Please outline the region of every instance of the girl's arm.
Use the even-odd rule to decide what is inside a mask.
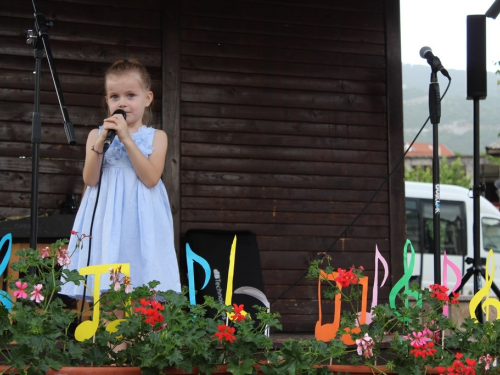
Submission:
[[[98,129],[93,129],[89,134],[87,139],[86,148],[86,154],[84,167],[83,172],[83,179],[85,184],[89,186],[94,186],[98,184],[99,180],[99,176],[100,166],[102,162],[103,156],[103,149],[104,141],[105,137],[99,137],[99,133]]]
[[[147,158],[139,149],[131,137],[127,137],[122,141],[125,146],[128,155],[131,161],[135,171],[140,179],[146,187],[151,188],[157,185],[160,180],[164,167],[168,143],[167,136],[163,130],[156,130],[154,135],[153,144],[154,151]]]

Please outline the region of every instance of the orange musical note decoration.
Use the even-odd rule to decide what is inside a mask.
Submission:
[[[97,330],[99,323],[100,311],[99,309],[100,305],[99,301],[100,289],[100,279],[102,274],[108,274],[110,269],[111,268],[115,269],[121,266],[121,272],[127,276],[130,276],[130,264],[126,263],[122,264],[111,264],[90,266],[81,268],[78,272],[82,275],[94,275],[94,281],[93,296],[96,301],[93,306],[93,314],[90,320],[84,321],[77,326],[75,332],[75,339],[78,341],[84,341],[91,338]],[[118,324],[126,319],[118,319],[108,324],[106,330],[110,332],[116,332]]]
[[[469,310],[471,318],[477,320],[476,316],[475,311],[477,307],[485,297],[485,300],[482,305],[483,310],[486,315],[486,321],[490,320],[489,319],[489,306],[495,307],[498,316],[500,312],[500,302],[498,299],[489,297],[489,295],[494,276],[495,268],[495,263],[494,254],[491,249],[488,254],[486,262],[485,275],[485,283],[484,287],[479,290],[473,297],[470,302],[469,306]],[[491,277],[490,274],[490,269],[491,271]]]
[[[315,330],[315,336],[317,340],[325,341],[326,342],[336,337],[338,331],[340,326],[341,306],[341,297],[340,293],[335,296],[334,318],[332,323],[322,324],[321,288],[321,280],[318,280],[318,292],[319,314],[319,319],[316,323]],[[368,277],[363,277],[357,280],[357,284],[362,284],[362,295],[361,314],[359,320],[359,325],[363,325],[366,324],[366,314],[368,291]],[[346,333],[341,336],[341,340],[347,345],[354,345],[355,341],[351,337],[350,333],[358,333],[362,331],[358,326],[351,329],[346,329]],[[327,273],[321,270],[320,279],[335,281],[339,274],[338,272]],[[342,286],[337,282],[336,283],[338,288],[341,290]]]

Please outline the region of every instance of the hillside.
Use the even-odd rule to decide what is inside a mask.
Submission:
[[[466,71],[450,70],[449,72],[452,79],[449,90],[441,104],[442,113],[439,128],[439,143],[444,144],[456,153],[467,155],[473,155],[473,100],[466,100]],[[404,121],[404,136],[405,142],[411,142],[429,115],[428,104],[428,93],[431,68],[424,65],[413,65],[403,64],[403,99]],[[500,139],[498,135],[500,131],[500,87],[496,83],[500,76],[493,73],[488,73],[488,97],[484,100],[480,100],[480,152],[484,152],[486,145]],[[420,135],[416,142],[432,142],[432,124],[429,122]],[[448,81],[443,75],[439,74],[438,79],[442,96],[446,88]]]

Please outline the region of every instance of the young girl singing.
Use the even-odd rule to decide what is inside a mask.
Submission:
[[[161,178],[167,151],[167,136],[165,132],[145,126],[148,121],[153,96],[150,77],[146,69],[135,60],[121,60],[114,63],[105,74],[105,98],[108,108],[108,116],[120,108],[127,115],[114,114],[104,120],[103,125],[89,133],[86,146],[86,154],[83,176],[84,182],[87,186],[74,222],[73,230],[88,235],[96,201],[101,163],[103,167],[100,191],[93,224],[90,255],[86,240],[82,249],[77,249],[72,256],[70,269],[79,269],[86,266],[116,263],[129,263],[132,286],[139,286],[153,280],[159,281],[158,291],[172,290],[180,292],[180,280],[173,236],[173,222],[166,190]],[[83,287],[67,283],[61,293],[81,299],[83,295]],[[116,131],[116,136],[105,153],[103,153],[106,137],[111,130]],[[110,287],[109,275],[102,275],[100,285],[102,293]],[[72,251],[78,239],[73,235],[67,248]],[[92,276],[88,278],[88,287],[93,290]],[[86,291],[86,299],[90,299],[90,293]]]

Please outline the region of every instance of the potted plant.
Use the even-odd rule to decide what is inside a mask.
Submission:
[[[330,265],[331,257],[324,253],[323,258],[312,262],[308,276],[316,279],[327,286],[323,289],[325,298],[336,298],[349,307],[343,312],[339,327],[339,337],[333,340],[339,340],[347,335],[354,343],[344,354],[342,363],[366,366],[366,373],[394,374],[424,374],[428,373],[449,374],[461,374],[500,373],[500,366],[497,366],[497,359],[500,354],[500,320],[480,324],[474,319],[469,318],[459,327],[448,317],[443,314],[443,308],[458,305],[458,293],[449,293],[448,288],[436,284],[427,289],[421,290],[416,283],[399,295],[396,303],[385,303],[376,305],[371,312],[371,324],[362,324],[360,317],[362,295],[361,282],[364,277],[363,267],[346,269],[335,269]],[[348,356],[349,351],[357,354]],[[409,302],[409,296],[414,297]]]
[[[407,304],[407,295],[401,293],[399,304],[378,304],[373,310],[371,324],[362,324],[358,313],[362,295],[360,288],[363,278],[362,269],[334,270],[328,257],[311,264],[308,275],[327,285],[326,296],[340,299],[350,309],[344,309],[337,337],[327,341],[289,339],[277,348],[266,334],[268,328],[280,329],[279,315],[260,308],[254,316],[245,313],[243,305],[224,306],[208,296],[202,304],[191,305],[185,288],[182,293],[156,291],[157,282],[131,288],[131,281],[119,266],[110,270],[110,289],[101,297],[99,313],[93,315],[89,324],[95,328],[92,337],[78,341],[72,333],[81,313],[66,309],[58,294],[63,283],[81,283],[85,278],[75,271],[70,272],[65,266],[70,262],[70,254],[65,248],[65,241],[58,241],[50,247],[39,250],[28,249],[19,251],[20,260],[10,266],[22,274],[20,280],[9,280],[15,296],[11,311],[0,306],[0,341],[4,366],[0,373],[53,374],[89,374],[92,367],[99,373],[135,374],[228,373],[237,374],[387,374],[455,374],[498,373],[496,359],[500,350],[500,322],[478,324],[469,318],[460,328],[440,312],[444,306],[456,304],[456,295],[449,296],[444,288],[436,285],[426,291],[412,285],[411,291],[417,299]],[[81,234],[77,248],[87,238]],[[334,278],[324,277],[336,273]]]

